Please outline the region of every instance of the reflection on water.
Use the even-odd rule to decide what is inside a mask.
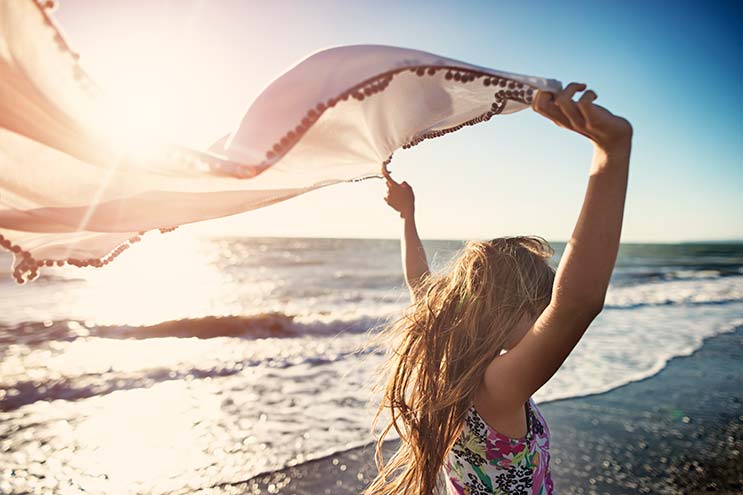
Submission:
[[[17,286],[8,280],[0,279],[0,291],[12,296],[0,298],[0,324],[18,324],[22,322],[77,320],[93,325],[149,325],[164,321],[210,316],[245,315],[274,312],[314,319],[323,315],[348,319],[354,315],[374,313],[382,315],[398,310],[407,298],[399,262],[399,249],[397,241],[317,239],[199,239],[185,232],[176,231],[168,234],[148,233],[145,240],[120,255],[115,262],[102,268],[55,267],[43,270],[41,278],[32,284]],[[8,257],[0,252],[0,262],[11,263]],[[456,246],[462,243],[454,241],[447,245]]]
[[[43,397],[0,413],[0,473],[14,473],[0,482],[2,493],[65,493],[65,486],[69,493],[188,493],[193,489],[246,480],[253,475],[372,440],[369,430],[373,411],[369,404],[371,388],[382,357],[380,351],[360,352],[367,338],[362,333],[331,336],[248,340],[231,338],[197,339],[164,338],[127,341],[89,337],[38,349],[2,364],[5,370],[28,363],[24,375],[3,375],[3,390],[18,390],[18,379],[38,379],[33,385]],[[657,371],[670,356],[691,352],[702,336],[717,333],[742,310],[740,303],[730,306],[640,308],[625,316],[615,311],[602,315],[556,376],[534,396],[539,401],[603,390]],[[40,390],[62,384],[57,392]]]
[[[178,240],[157,238],[157,234],[152,234],[153,238],[130,250],[104,269],[88,269],[84,274],[85,282],[76,291],[67,309],[75,314],[86,315],[86,320],[91,320],[99,324],[151,324],[166,320],[187,318],[197,315],[221,315],[239,311],[235,292],[229,290],[231,286],[228,274],[222,273],[214,262],[217,254],[209,249],[209,244],[183,235]],[[263,292],[271,289],[264,284],[253,289]]]
[[[75,441],[79,446],[78,453],[71,460],[70,467],[91,477],[99,476],[106,479],[106,491],[113,489],[118,493],[129,493],[143,489],[163,492],[182,487],[183,477],[191,477],[191,473],[204,471],[219,458],[220,451],[209,448],[215,442],[208,437],[213,433],[204,430],[203,425],[216,423],[221,415],[219,399],[214,394],[203,394],[197,398],[191,394],[185,382],[168,382],[154,390],[139,390],[128,393],[113,393],[75,427]],[[173,485],[173,479],[179,480]]]
[[[353,353],[363,342],[363,334],[347,340],[306,338],[283,340],[287,345],[279,347],[270,339],[255,342],[254,350],[242,345],[241,353],[255,358],[280,355],[283,361],[246,368],[227,376],[197,376],[196,372],[171,380],[157,382],[148,387],[116,391],[76,401],[38,401],[0,415],[0,436],[5,454],[0,461],[0,472],[14,472],[0,487],[4,493],[45,492],[64,493],[64,488],[104,494],[188,492],[192,488],[213,486],[228,481],[238,481],[285,464],[300,462],[333,448],[358,445],[370,440],[371,410],[366,407],[372,378],[369,374],[380,356]],[[124,370],[147,364],[140,360],[134,348],[124,349],[117,360]],[[174,344],[175,361],[165,356],[157,365],[183,360],[182,345]],[[206,352],[200,363],[204,369],[218,365],[217,357]],[[60,366],[55,373],[72,374],[72,370]],[[213,345],[213,350],[226,345],[213,339]],[[134,341],[141,348],[153,341]],[[95,341],[90,343],[90,351],[96,349]],[[82,363],[79,372],[90,368]],[[228,360],[237,356],[226,352]]]

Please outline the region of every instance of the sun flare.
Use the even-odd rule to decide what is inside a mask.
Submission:
[[[167,142],[186,143],[194,140],[199,125],[190,109],[203,106],[212,97],[210,89],[214,78],[200,65],[192,61],[210,57],[210,51],[195,38],[172,33],[161,32],[156,35],[144,33],[117,45],[115,50],[107,52],[105,57],[98,57],[92,76],[98,79],[105,95],[105,101],[109,111],[108,133],[117,146],[136,153],[145,153],[154,146]]]

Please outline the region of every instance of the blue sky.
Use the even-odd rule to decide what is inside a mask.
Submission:
[[[62,0],[54,15],[91,74],[120,99],[155,104],[171,134],[194,146],[204,146],[233,129],[254,97],[278,74],[310,52],[333,45],[375,43],[417,48],[501,70],[585,83],[599,94],[597,102],[631,121],[635,130],[623,241],[669,241],[743,238],[743,2],[659,2],[429,2],[353,1],[271,2],[184,0],[147,2]],[[420,237],[445,239],[486,238],[516,234],[538,234],[555,241],[569,238],[582,201],[593,146],[583,137],[560,128],[529,110],[492,120],[396,154],[390,169],[399,180],[407,180],[415,190]],[[194,226],[194,232],[291,236],[354,237],[398,237],[401,227],[399,217],[383,201],[385,189],[382,179],[324,188],[264,209]]]

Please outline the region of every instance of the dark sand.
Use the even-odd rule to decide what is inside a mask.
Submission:
[[[617,494],[640,493],[667,494],[718,493],[743,493],[743,328],[706,340],[703,347],[691,356],[675,358],[658,375],[597,395],[548,403],[540,406],[552,430],[552,470],[557,492],[568,494]],[[215,487],[197,493],[206,493],[355,494],[359,493],[375,472],[371,447],[362,447],[254,478],[245,482]],[[395,448],[395,442],[388,442],[388,448]]]

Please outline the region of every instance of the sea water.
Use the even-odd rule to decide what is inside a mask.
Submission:
[[[402,275],[399,240],[272,238],[197,238],[175,233],[146,240],[103,269],[56,268],[44,271],[39,281],[17,287],[5,271],[0,279],[0,493],[178,493],[247,479],[257,474],[372,441],[370,430],[376,397],[371,392],[385,350],[368,345],[370,336],[399,314],[410,300]],[[627,244],[621,248],[604,310],[557,374],[534,397],[539,402],[597,393],[655,374],[674,356],[689,354],[701,346],[704,338],[735,329],[743,320],[743,244]],[[439,270],[463,247],[465,241],[424,241],[432,269]],[[557,262],[564,245],[555,243]],[[6,255],[0,262],[7,268],[11,261]]]

